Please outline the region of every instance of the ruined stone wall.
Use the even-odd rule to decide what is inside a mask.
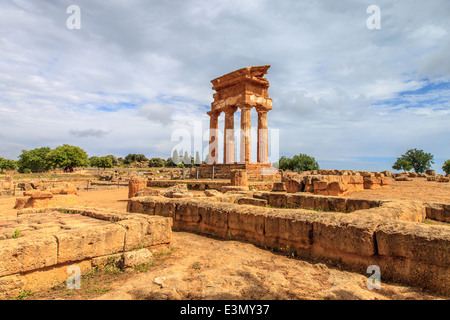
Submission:
[[[406,217],[416,216],[425,209],[413,203],[410,207],[386,203],[370,209],[355,211],[351,213],[321,212],[302,209],[278,209],[207,201],[199,199],[189,200],[150,197],[130,199],[127,211],[132,212],[164,216],[173,218],[173,228],[211,235],[226,239],[244,240],[268,248],[276,248],[306,259],[321,261],[340,266],[348,270],[366,274],[369,265],[380,266],[382,279],[420,287],[442,294],[450,295],[449,271],[450,259],[450,233],[447,226],[431,225],[400,220]]]
[[[375,189],[388,186],[389,182],[384,173],[359,172],[355,171],[339,170],[317,170],[313,171],[301,172],[298,173],[288,172],[283,175],[283,182],[285,183],[286,191],[290,193],[301,192],[308,192],[320,195],[342,196],[346,196],[355,191],[359,191],[365,189]]]
[[[95,209],[71,207],[59,208],[27,209],[19,211],[17,219],[9,221],[0,228],[0,299],[16,298],[20,291],[32,291],[45,289],[66,280],[69,276],[66,271],[68,266],[74,264],[81,268],[81,272],[88,270],[99,261],[106,260],[109,256],[126,252],[143,246],[145,247],[170,242],[171,236],[172,219],[138,214],[131,215],[126,213]],[[19,237],[10,237],[14,230],[20,227],[21,231]]]
[[[272,175],[267,173],[271,166],[270,164],[252,163],[245,164],[214,164],[214,177],[217,179],[230,179],[232,175],[233,170],[247,170],[247,176],[249,180],[259,180],[280,179],[280,175],[277,171]],[[212,165],[202,165],[196,168],[199,172],[199,178],[206,179],[212,179]],[[262,170],[265,172],[262,175]]]

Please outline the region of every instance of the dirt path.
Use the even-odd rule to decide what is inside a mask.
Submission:
[[[147,299],[199,299],[254,300],[277,299],[293,300],[302,299],[313,300],[330,299],[375,299],[379,300],[394,299],[437,299],[434,295],[424,294],[421,290],[392,284],[382,283],[381,289],[368,290],[366,283],[368,278],[362,275],[329,268],[323,264],[315,264],[273,253],[250,244],[234,241],[223,241],[183,232],[174,232],[171,245],[174,249],[163,265],[144,273],[139,274],[123,282],[115,284],[108,293],[97,298],[100,299],[118,299],[122,300]]]

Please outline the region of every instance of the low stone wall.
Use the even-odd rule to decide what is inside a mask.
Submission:
[[[215,180],[207,181],[200,181],[192,180],[188,181],[184,180],[148,180],[147,187],[154,187],[167,188],[179,184],[184,184],[188,185],[188,188],[194,190],[201,190],[212,189],[221,190],[222,186],[226,186],[230,185],[230,181],[213,181]]]
[[[304,172],[296,173],[286,173],[283,177],[283,182],[285,183],[286,191],[290,193],[301,192],[309,192],[319,195],[342,196],[346,196],[355,191],[359,191],[365,189],[375,189],[389,186],[389,182],[383,173],[357,172],[340,171],[340,174],[304,174]]]
[[[426,212],[426,216],[427,218],[443,222],[450,222],[450,204],[448,204],[429,202],[431,203],[425,203]]]
[[[280,179],[280,175],[278,170],[271,168],[271,164],[254,163],[238,164],[240,163],[232,164],[219,164],[214,164],[214,177],[217,179],[230,179],[232,174],[232,170],[245,170],[247,174],[248,180],[261,180]],[[207,179],[211,179],[213,174],[213,165],[203,164],[195,169],[199,172],[199,178]]]
[[[450,295],[449,271],[450,259],[450,231],[447,226],[432,225],[402,221],[405,216],[415,216],[424,209],[414,202],[408,207],[404,207],[405,203],[384,203],[378,207],[355,211],[351,213],[321,212],[302,209],[279,209],[208,201],[200,198],[194,199],[170,199],[158,197],[134,198],[129,200],[127,211],[152,215],[159,215],[173,218],[173,228],[216,236],[225,239],[233,239],[247,241],[263,247],[272,248],[294,254],[302,258],[330,263],[348,270],[365,274],[369,265],[379,265],[382,279],[420,287],[441,294]]]
[[[171,236],[172,219],[161,217],[104,210],[75,207],[57,207],[59,208],[27,209],[18,212],[18,218],[2,221],[0,227],[0,299],[6,299],[16,297],[20,291],[33,291],[47,288],[66,280],[69,276],[66,271],[68,266],[75,264],[84,272],[89,269],[100,259],[116,254],[121,254],[139,247],[145,247],[170,242]]]
[[[423,203],[414,201],[390,200],[375,200],[357,199],[334,196],[326,196],[314,195],[303,193],[258,192],[253,194],[254,198],[267,200],[267,205],[272,207],[285,208],[299,208],[331,212],[338,212],[349,213],[357,211],[357,215],[373,215],[382,216],[388,219],[397,219],[415,222],[421,222],[425,219],[426,213],[425,208]]]

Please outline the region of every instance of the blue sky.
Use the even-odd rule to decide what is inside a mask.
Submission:
[[[443,162],[450,157],[450,60],[447,55],[450,50],[450,2],[446,0],[414,1],[301,1],[237,0],[107,1],[49,1],[13,0],[0,3],[0,157],[16,159],[22,150],[45,146],[54,147],[66,143],[81,146],[90,156],[112,154],[125,157],[128,153],[143,153],[150,157],[168,158],[179,141],[176,134],[200,132],[200,144],[191,142],[190,147],[192,155],[207,148],[208,112],[213,94],[211,80],[234,70],[253,65],[271,65],[267,77],[270,83],[269,93],[274,103],[268,117],[269,128],[277,130],[279,155],[291,156],[302,153],[314,156],[322,168],[380,171],[390,169],[396,158],[411,148],[422,149],[435,155],[434,169],[440,172]],[[381,29],[367,29],[367,6],[377,4],[381,11]],[[72,3],[80,7],[80,29],[68,30],[66,22],[70,15],[65,11]],[[235,114],[235,127],[239,127],[239,114]],[[256,125],[256,111],[251,120]]]

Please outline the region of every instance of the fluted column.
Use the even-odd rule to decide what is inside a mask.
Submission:
[[[218,162],[218,136],[219,132],[218,127],[218,118],[220,114],[220,112],[211,112],[211,111],[207,113],[210,117],[210,130],[209,149],[208,164],[217,164]]]
[[[235,137],[234,126],[234,114],[238,107],[231,107],[223,111],[225,112],[224,132],[224,157],[223,164],[231,164],[235,163],[235,140],[234,135]]]
[[[258,110],[258,129],[257,133],[258,137],[257,146],[257,162],[260,163],[268,163],[268,138],[267,115],[267,110]]]
[[[251,108],[252,107],[248,106],[241,107],[241,132],[240,155],[240,163],[247,163],[251,162]]]

